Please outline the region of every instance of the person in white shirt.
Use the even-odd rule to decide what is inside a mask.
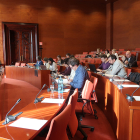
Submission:
[[[49,69],[51,72],[55,72],[56,73],[58,69],[57,66],[57,65],[53,59],[51,57],[50,59],[49,57],[48,62],[50,66],[49,65]]]
[[[119,60],[117,59],[115,55],[110,55],[108,59],[109,63],[111,64],[109,68],[105,71],[105,74],[116,75],[121,76],[119,77],[127,78],[127,74],[123,63]]]
[[[112,54],[116,56],[118,60],[118,54],[116,53],[116,49],[112,49]]]

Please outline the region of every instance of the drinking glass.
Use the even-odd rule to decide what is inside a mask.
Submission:
[[[53,98],[54,96],[54,85],[50,85],[51,93],[50,97]]]

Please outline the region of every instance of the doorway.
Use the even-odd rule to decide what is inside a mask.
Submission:
[[[36,62],[36,58],[38,55],[38,32],[37,34],[38,28],[38,24],[22,23],[12,23],[4,22],[2,23],[3,29],[3,41],[4,59],[4,63],[7,65],[13,65],[17,62],[31,63],[35,63]]]

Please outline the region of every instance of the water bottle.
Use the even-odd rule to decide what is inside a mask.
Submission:
[[[60,78],[58,80],[58,93],[63,93],[63,80],[60,75]]]

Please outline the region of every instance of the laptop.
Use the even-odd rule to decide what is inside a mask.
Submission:
[[[97,72],[96,68],[94,64],[89,64],[90,71],[97,73],[95,72]]]
[[[44,65],[40,65],[40,69],[43,70],[47,70],[46,66]]]

